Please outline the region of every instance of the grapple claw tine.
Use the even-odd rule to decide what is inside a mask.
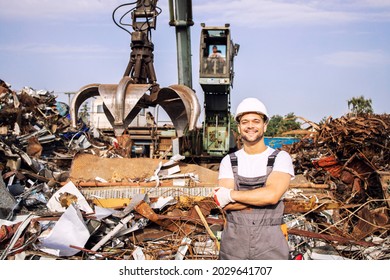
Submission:
[[[188,87],[183,85],[171,85],[171,86],[163,88],[157,93],[157,98],[153,102],[159,105],[166,111],[174,125],[178,137],[184,136],[184,131],[187,127],[190,131],[191,130],[195,129],[197,121],[199,117],[200,113],[200,107],[199,102],[194,91]]]
[[[100,84],[98,88],[98,94],[102,97],[105,108],[105,113],[110,123],[114,130],[114,134],[117,136],[122,135],[123,132],[144,106],[140,105],[144,96],[151,86],[148,84],[132,84],[132,79],[129,77],[123,77],[119,83],[120,84]]]
[[[81,105],[88,99],[92,97],[97,96],[99,95],[99,91],[98,89],[100,84],[94,83],[96,84],[90,84],[83,87],[76,93],[72,99],[70,107],[70,111],[72,126],[75,127],[77,126],[78,116],[78,112],[80,108]]]
[[[123,77],[119,84],[91,84],[84,87],[76,94],[72,100],[71,109],[72,125],[76,128],[78,118],[77,113],[82,103],[89,98],[100,95],[103,100],[105,113],[114,130],[116,136],[121,135],[131,122],[138,114],[142,108],[159,105],[166,111],[172,122],[176,130],[178,137],[184,136],[184,129],[194,130],[200,114],[200,107],[199,102],[194,91],[188,87],[183,85],[173,85],[161,89],[151,96],[146,94],[151,88],[152,84],[132,84],[131,77]]]

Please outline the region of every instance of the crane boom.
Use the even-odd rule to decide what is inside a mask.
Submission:
[[[192,73],[191,50],[191,38],[190,27],[194,25],[192,18],[192,0],[169,0],[170,20],[169,24],[175,27],[176,34],[177,50],[178,78],[178,83],[188,86],[190,88],[192,88]]]

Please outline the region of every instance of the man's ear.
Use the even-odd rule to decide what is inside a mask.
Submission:
[[[240,125],[238,123],[237,128],[240,135],[241,133]]]
[[[267,128],[268,122],[264,124],[264,132],[266,132]]]

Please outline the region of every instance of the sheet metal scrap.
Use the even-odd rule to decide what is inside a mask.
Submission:
[[[183,209],[178,206],[172,205],[161,210],[153,210],[146,201],[136,202],[135,212],[131,215],[131,219],[121,219],[111,215],[98,219],[99,210],[95,208],[96,214],[83,215],[83,219],[89,229],[90,237],[84,247],[71,244],[69,246],[79,252],[69,256],[47,254],[52,258],[59,259],[137,259],[135,253],[143,255],[145,259],[175,259],[178,254],[182,254],[182,241],[184,236],[189,241],[188,249],[182,257],[186,259],[217,259],[218,251],[213,243],[207,243],[210,238],[205,232],[204,225],[198,215],[196,219],[185,213],[192,211],[193,205],[188,209]],[[24,252],[25,258],[42,255],[40,249],[40,240],[44,240],[49,225],[55,223],[65,214],[48,212],[41,216],[33,216],[25,226],[27,230],[21,232],[17,239],[13,238],[21,223],[17,222],[11,225],[2,225],[0,229],[0,250],[7,259],[21,258],[18,253]],[[207,205],[211,202],[198,202],[204,210],[203,204]],[[48,253],[47,249],[51,247],[47,243],[44,252]],[[56,249],[54,241],[52,249]],[[62,249],[66,244],[59,245]],[[10,242],[14,239],[12,246]]]
[[[1,218],[6,218],[13,211],[24,213],[30,211],[45,210],[45,202],[49,199],[55,188],[60,186],[61,182],[68,180],[70,166],[75,154],[85,150],[92,154],[93,149],[100,149],[104,147],[107,151],[111,147],[110,138],[99,137],[98,141],[88,133],[89,129],[81,120],[79,128],[75,129],[70,127],[69,108],[65,103],[57,102],[56,97],[52,93],[45,90],[35,90],[27,86],[17,92],[11,89],[10,85],[0,80],[0,168],[4,184],[5,191],[10,193],[16,200],[12,203],[8,202],[3,194],[2,203],[7,204],[3,208]],[[88,141],[89,145],[82,146]]]
[[[13,91],[8,84],[2,82],[0,86],[0,159],[2,202],[0,222],[1,227],[0,251],[6,259],[23,258],[80,259],[100,258],[107,259],[132,259],[141,252],[149,259],[174,259],[179,254],[183,254],[183,248],[189,246],[185,258],[217,258],[217,251],[213,244],[202,247],[210,239],[199,216],[187,215],[196,203],[201,204],[198,198],[190,197],[184,204],[181,197],[175,207],[168,203],[169,209],[152,209],[146,202],[137,208],[136,217],[125,222],[117,235],[113,229],[121,223],[121,219],[112,214],[102,219],[83,212],[83,219],[90,230],[91,236],[84,249],[72,243],[68,245],[80,253],[70,257],[52,255],[38,250],[41,239],[64,214],[49,211],[48,203],[58,189],[70,179],[70,169],[76,155],[94,155],[99,158],[115,158],[120,160],[128,146],[119,141],[96,130],[92,130],[81,121],[79,127],[75,129],[69,126],[69,114],[67,106],[56,101],[56,97],[47,91],[38,91],[27,87],[18,92]],[[32,213],[35,215],[27,229],[21,232],[17,239],[13,239],[18,228],[18,224],[11,221]],[[145,173],[137,169],[133,170],[138,177],[125,178],[117,173],[107,178],[122,183],[137,183],[145,177]],[[67,208],[80,202],[72,193],[64,193],[58,197],[59,206]],[[190,245],[183,246],[183,236],[191,238]],[[136,168],[157,166],[149,163],[145,164],[135,164]],[[211,225],[222,222],[217,219],[205,218]],[[149,231],[156,227],[159,233],[153,236]],[[94,205],[93,200],[88,198],[88,202],[97,210],[98,205]],[[189,166],[182,169],[187,172],[197,172],[198,169],[187,170]],[[201,179],[209,173],[205,170],[200,173]],[[108,239],[103,245],[97,242]],[[155,187],[157,182],[148,182]],[[116,210],[127,207],[123,204]],[[105,176],[100,173],[100,181]],[[144,172],[150,172],[147,167]],[[91,178],[97,181],[97,176]],[[133,255],[137,249],[137,254]]]

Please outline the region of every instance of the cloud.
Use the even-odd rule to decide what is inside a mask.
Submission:
[[[70,46],[50,44],[25,44],[23,45],[19,44],[17,45],[6,45],[0,46],[0,51],[17,52],[43,53],[47,54],[50,53],[84,53],[88,52],[88,53],[92,52],[97,53],[106,52],[109,50],[99,45],[91,46]]]
[[[384,52],[379,50],[375,50],[371,51],[341,51],[321,56],[317,59],[323,63],[327,65],[337,66],[344,67],[365,67],[383,65],[390,65],[390,56]]]
[[[227,21],[234,25],[253,27],[263,27],[279,25],[294,24],[308,25],[317,24],[333,24],[346,23],[358,21],[376,21],[381,20],[390,21],[390,6],[389,2],[377,0],[371,1],[344,1],[326,0],[328,1],[278,0],[269,1],[263,0],[234,0],[230,1],[218,0],[210,2],[198,2],[194,7],[194,17],[206,21],[208,25]]]
[[[356,1],[358,5],[362,6],[363,7],[380,8],[390,8],[390,2],[387,0],[359,0],[361,1]]]
[[[0,45],[0,52],[5,53],[12,53],[12,55],[25,54],[29,54],[33,56],[40,55],[49,56],[53,56],[59,58],[70,58],[74,59],[76,57],[80,59],[95,57],[100,59],[103,58],[112,58],[120,56],[121,57],[127,54],[127,50],[119,49],[115,49],[111,47],[106,47],[102,45],[71,45],[55,44],[47,43],[49,44],[39,43],[29,43],[21,44],[19,43],[15,45],[13,44],[4,45]]]
[[[0,0],[0,16],[3,18],[29,19],[33,18],[38,19],[55,19],[57,18],[62,20],[67,18],[70,19],[78,17],[81,15],[89,15],[107,13],[111,13],[120,3],[120,1],[114,0],[107,1],[101,0],[65,0],[67,1],[59,0],[20,0],[16,1]]]
[[[193,15],[195,20],[205,22],[209,25],[215,23],[228,22],[235,25],[251,27],[263,27],[287,24],[333,24],[365,20],[374,21],[390,21],[390,0],[328,0],[324,1],[312,0],[216,0],[212,1],[198,0],[193,2]],[[0,0],[0,18],[52,19],[79,19],[81,15],[90,16],[101,14],[111,14],[115,8],[127,2],[116,0],[22,0],[14,1]],[[166,19],[169,15],[167,0],[160,0],[157,5],[162,8],[164,12],[159,16]],[[123,8],[124,9],[131,8],[135,5]]]

